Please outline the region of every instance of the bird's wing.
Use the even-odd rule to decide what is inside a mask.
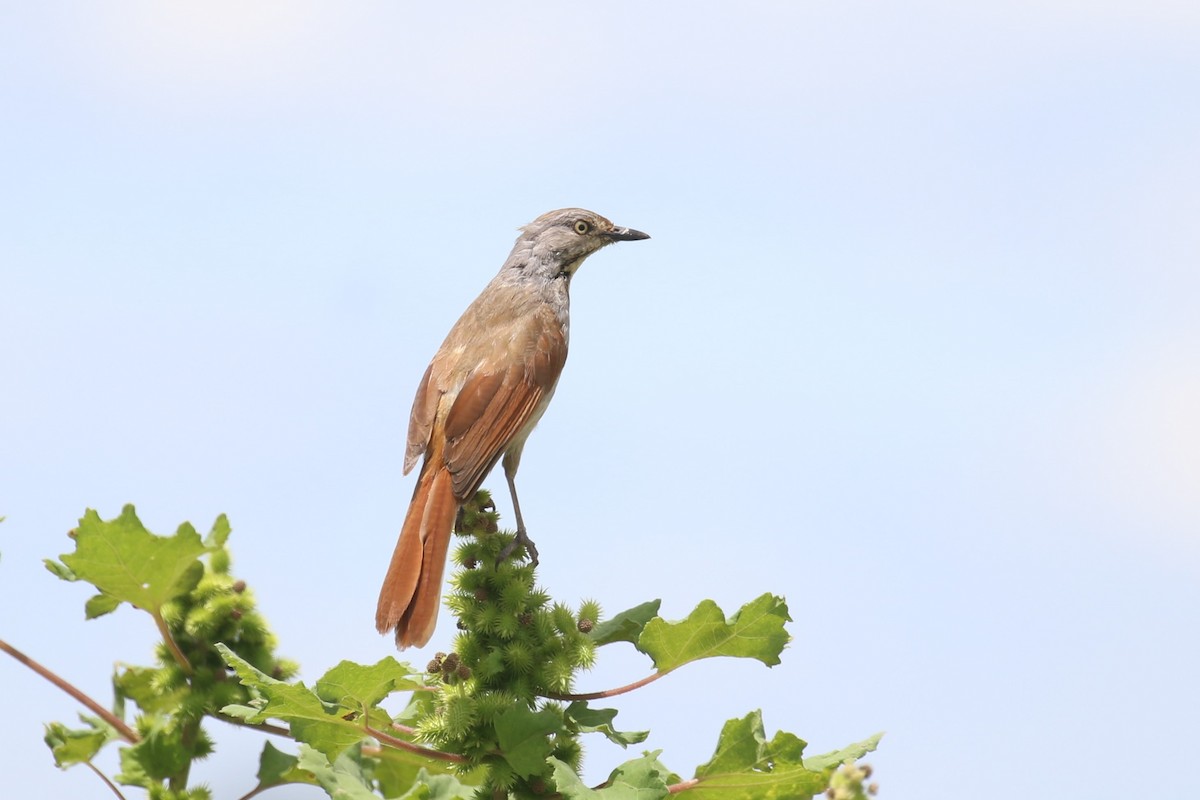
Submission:
[[[432,361],[420,382],[414,400],[410,418],[403,472],[407,475],[422,455],[426,452],[434,423],[441,392],[436,390],[430,392],[430,380],[434,365]]]
[[[529,333],[513,345],[505,345],[506,357],[489,360],[493,363],[509,363],[507,368],[490,371],[477,369],[467,376],[445,419],[445,461],[452,474],[454,494],[462,500],[477,490],[487,474],[511,443],[534,417],[554,388],[566,360],[567,344],[560,325],[552,318],[530,326]],[[513,348],[519,357],[514,359]]]

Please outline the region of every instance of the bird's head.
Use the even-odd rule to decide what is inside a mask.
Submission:
[[[520,268],[532,268],[549,273],[551,277],[561,274],[569,278],[589,255],[614,242],[648,239],[649,235],[640,231],[618,226],[599,214],[579,208],[568,208],[547,212],[523,227],[509,259],[509,265]]]

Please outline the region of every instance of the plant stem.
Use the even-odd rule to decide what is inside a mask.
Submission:
[[[68,694],[110,725],[129,743],[135,744],[140,741],[140,736],[120,719],[74,686],[25,654],[0,639],[0,650],[2,650]]]
[[[187,789],[191,765],[195,759],[195,753],[196,741],[200,731],[200,725],[199,720],[191,720],[183,724],[181,731],[181,747],[187,757],[186,761],[179,771],[168,778],[168,787],[173,791],[182,792]]]
[[[564,701],[582,701],[600,699],[620,695],[642,687],[662,677],[669,673],[663,672],[656,672],[642,679],[621,687],[596,692],[580,694],[564,693],[547,693],[540,695],[549,699]]]
[[[370,735],[376,738],[381,742],[390,746],[429,758],[456,763],[468,763],[468,759],[461,755],[439,751],[424,747],[389,735],[373,728],[368,725],[364,725],[364,730]]]
[[[194,675],[194,669],[172,636],[165,621],[160,613],[153,613],[152,615],[163,639],[176,661],[181,667],[189,678]]]
[[[249,800],[255,796],[268,789],[283,784],[275,784],[263,786],[265,785],[260,784],[237,800]]]
[[[103,774],[96,766],[89,761],[83,763],[97,775],[120,800],[125,800],[124,796],[108,777]]]
[[[286,728],[269,723],[254,723],[245,721],[222,713],[218,711],[208,713],[214,718],[229,724],[245,727],[251,729],[258,730],[287,738],[291,738],[290,731]]]
[[[667,787],[669,793],[673,794],[692,788],[700,783],[699,779],[693,778],[674,784]]]

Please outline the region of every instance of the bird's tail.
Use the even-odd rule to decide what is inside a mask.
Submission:
[[[380,592],[376,617],[377,630],[382,634],[394,629],[397,647],[423,646],[432,635],[439,610],[442,579],[451,535],[459,505],[453,493],[451,475],[445,466],[436,467],[429,466],[421,474]]]

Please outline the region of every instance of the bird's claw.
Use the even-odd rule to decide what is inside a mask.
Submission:
[[[518,528],[514,539],[505,546],[499,555],[497,562],[498,564],[506,560],[515,552],[518,547],[523,547],[530,560],[530,566],[536,567],[538,564],[538,552],[536,547],[523,528]]]

